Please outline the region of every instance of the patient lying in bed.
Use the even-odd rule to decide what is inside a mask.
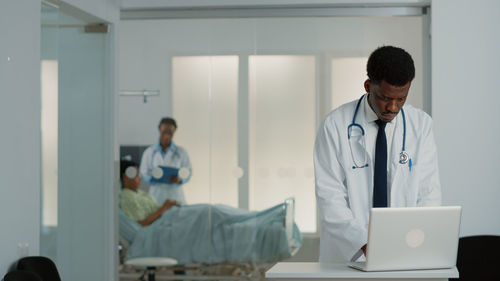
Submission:
[[[129,182],[124,168],[122,172],[122,179],[123,187],[120,198],[120,234],[131,243],[130,247],[127,252],[127,259],[139,257],[154,257],[159,256],[175,258],[181,264],[232,262],[275,262],[291,256],[292,246],[300,248],[301,236],[299,231],[295,224],[293,239],[287,236],[284,225],[285,215],[285,207],[280,204],[263,211],[258,212],[239,209],[223,205],[214,205],[202,204],[178,206],[175,201],[168,201],[162,206],[158,205],[154,198],[137,188],[140,182],[139,174],[132,178],[136,183]]]
[[[121,161],[120,165],[121,175],[122,189],[120,193],[120,208],[127,217],[139,223],[140,225],[145,226],[149,225],[159,218],[163,213],[174,206],[179,205],[174,201],[167,199],[163,205],[159,205],[153,196],[139,189],[141,181],[141,177],[139,172],[137,164],[131,161]]]

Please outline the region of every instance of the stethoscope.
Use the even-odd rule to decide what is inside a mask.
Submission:
[[[189,169],[185,168],[180,168],[178,173],[180,178],[184,180],[189,177],[190,173]],[[161,168],[157,167],[151,171],[153,177],[157,179],[162,178],[163,174],[163,172]],[[157,153],[161,153],[159,152],[155,150],[156,151],[153,151],[150,163],[150,167],[153,167],[154,165],[154,157],[156,154]],[[177,149],[175,152],[174,150],[172,157],[176,156],[180,158],[180,154]]]
[[[362,101],[364,97],[364,94],[358,101],[355,109],[353,117],[352,122],[347,128],[348,132],[348,140],[351,154],[354,165],[352,167],[353,169],[360,168],[364,168],[368,166],[365,137],[365,130],[360,124],[356,123],[356,119],[359,108]],[[353,127],[357,127],[360,129],[362,138],[362,144],[364,151],[364,157],[363,164],[359,165],[358,164],[355,159],[351,143],[351,132]],[[406,164],[410,161],[409,165],[411,171],[411,161],[408,154],[405,150],[406,132],[406,121],[405,114],[403,108],[401,108],[401,112],[403,120],[403,138],[402,147],[399,158],[399,164]]]
[[[161,153],[159,151],[155,150],[154,150],[151,157],[150,162],[151,165],[149,166],[153,167],[154,165],[154,158],[157,153]],[[180,157],[180,155],[178,151],[179,150],[174,150],[176,151],[173,151],[172,159],[175,156]],[[163,157],[162,158],[163,160]]]

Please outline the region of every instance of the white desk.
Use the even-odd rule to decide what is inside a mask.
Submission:
[[[295,281],[306,280],[324,280],[347,281],[367,281],[371,280],[410,281],[424,280],[427,281],[444,281],[450,278],[458,278],[459,275],[456,267],[450,269],[428,270],[404,271],[370,272],[364,272],[350,268],[344,264],[337,264],[293,262],[278,263],[265,273],[266,279],[281,280],[291,280]]]

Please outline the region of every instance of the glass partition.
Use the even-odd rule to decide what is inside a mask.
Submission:
[[[58,56],[59,14],[59,8],[42,3],[41,20],[42,20],[41,31],[41,123],[41,146],[42,150],[41,161],[41,221],[40,254],[56,260],[57,254],[57,244],[58,208],[58,85],[59,81]]]
[[[364,94],[363,82],[366,78],[365,59],[378,46],[391,44],[403,47],[411,53],[417,66],[417,73],[408,102],[418,107],[422,107],[422,39],[414,34],[421,34],[421,17],[345,17],[305,18],[171,19],[167,20],[125,20],[121,22],[119,59],[120,63],[119,89],[124,92],[119,98],[118,140],[122,157],[128,157],[138,163],[143,161],[142,156],[147,148],[158,144],[160,136],[158,124],[162,117],[170,116],[176,119],[178,127],[173,138],[175,144],[184,148],[188,153],[192,167],[191,179],[182,186],[187,204],[179,209],[197,208],[202,202],[207,209],[203,216],[206,220],[198,231],[215,240],[220,231],[214,224],[221,207],[228,208],[235,214],[253,214],[281,204],[288,198],[295,198],[295,215],[293,221],[301,232],[312,237],[318,237],[318,217],[315,196],[312,154],[317,127],[329,111]],[[198,245],[193,244],[188,247],[192,254],[204,253]],[[217,261],[217,253],[205,255],[205,261]],[[150,183],[143,183],[142,189],[148,193]],[[136,97],[125,94],[136,91]],[[159,94],[145,97],[145,93]]]
[[[89,16],[79,14],[72,10],[60,10],[58,6],[43,3],[41,13],[41,144],[42,149],[41,170],[41,222],[40,255],[47,256],[54,261],[63,280],[106,280],[111,276],[113,267],[112,257],[115,253],[113,242],[113,213],[109,202],[113,202],[113,174],[112,111],[113,94],[110,86],[109,33],[104,32],[90,33],[85,30]]]

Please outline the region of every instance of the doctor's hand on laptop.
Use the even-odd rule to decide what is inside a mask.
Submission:
[[[364,255],[366,256],[366,252],[367,244],[365,244],[365,245],[361,247],[361,251],[362,250]]]

